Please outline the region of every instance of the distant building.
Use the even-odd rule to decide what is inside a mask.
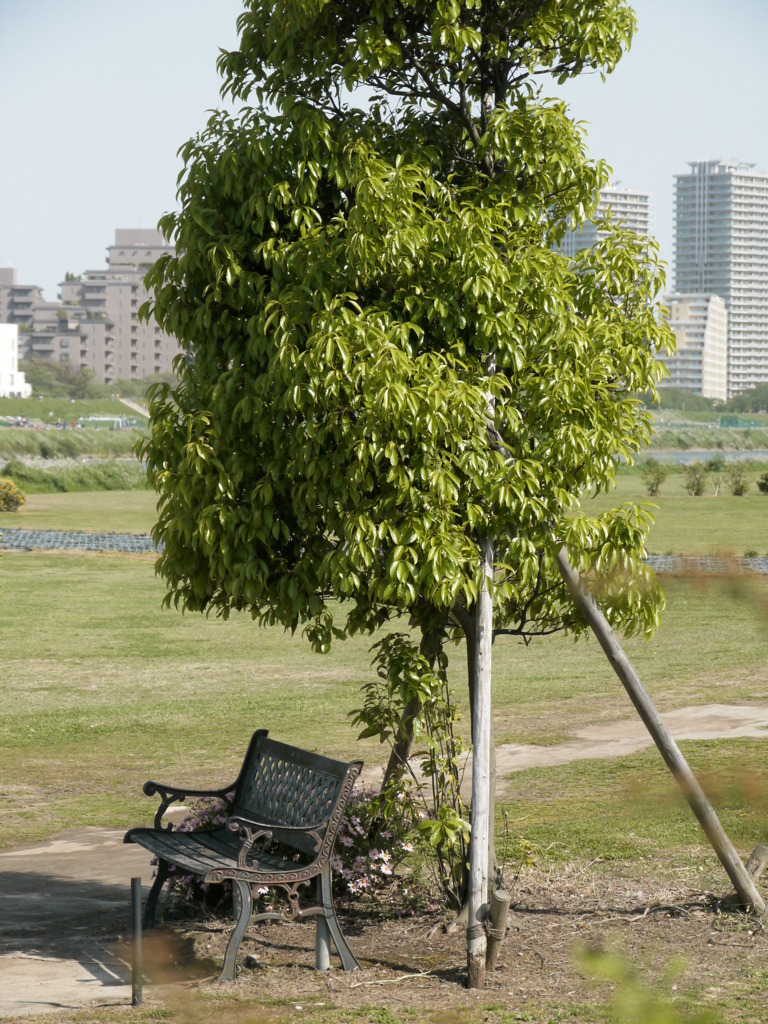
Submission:
[[[18,341],[19,332],[16,324],[0,323],[0,397],[29,397],[31,393],[31,386],[26,382],[24,373],[18,371],[18,360],[19,356]]]
[[[175,339],[167,335],[153,322],[145,324],[138,320],[138,311],[149,296],[143,284],[144,275],[161,254],[175,251],[156,230],[117,229],[114,245],[108,247],[107,267],[102,270],[89,270],[80,275],[68,274],[60,284],[59,302],[46,302],[39,286],[17,285],[15,268],[0,268],[0,321],[20,325],[19,356],[25,359],[48,360],[68,365],[75,371],[82,367],[90,369],[98,381],[106,383],[172,373],[174,357],[181,351]]]
[[[105,373],[111,361],[112,325],[104,315],[94,313],[76,303],[41,302],[34,306],[31,323],[22,326],[21,342],[23,358],[35,360],[45,360],[68,365],[74,372],[83,367],[89,368],[100,382],[111,382]]]
[[[678,388],[707,398],[725,401],[727,397],[727,348],[728,316],[724,301],[716,295],[696,294],[673,294],[664,297],[664,304],[669,308],[669,324],[676,336],[677,350],[674,355],[663,359],[671,376],[661,385]]]
[[[108,248],[107,268],[103,270],[88,270],[80,277],[69,277],[60,284],[62,305],[69,312],[77,306],[83,313],[79,320],[79,327],[88,327],[82,339],[80,361],[91,368],[99,380],[109,383],[116,380],[138,379],[153,375],[172,373],[174,357],[181,351],[175,339],[167,335],[152,321],[144,324],[138,320],[138,311],[149,296],[142,281],[151,266],[163,253],[174,253],[174,247],[166,242],[157,230],[118,229],[115,233],[115,243]]]
[[[734,161],[692,161],[689,174],[676,175],[674,275],[676,292],[686,294],[714,294],[723,298],[728,314],[728,397],[768,380],[768,175],[753,172],[753,165]]]
[[[32,310],[35,303],[43,300],[43,290],[37,285],[18,285],[17,280],[17,272],[15,268],[3,267],[0,270],[0,324],[26,324],[31,320]]]
[[[594,219],[585,223],[581,228],[568,230],[560,246],[560,250],[566,255],[572,257],[581,249],[592,247],[605,236],[605,232],[596,227],[595,221],[607,219],[648,238],[650,234],[650,198],[648,194],[612,185],[601,190],[599,203]]]

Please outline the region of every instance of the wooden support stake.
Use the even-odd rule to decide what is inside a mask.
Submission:
[[[756,882],[768,865],[768,846],[762,844],[758,844],[753,851],[746,863],[746,870],[752,880]]]
[[[610,626],[596,604],[583,580],[570,564],[566,551],[563,547],[557,557],[560,572],[574,600],[596,637],[668,766],[702,827],[735,888],[742,905],[753,914],[764,915],[766,906],[750,875],[721,825],[716,814],[658,712]]]
[[[505,890],[494,890],[490,898],[489,921],[490,925],[486,953],[486,972],[492,972],[495,968],[498,954],[505,935],[508,914],[511,897],[510,893]]]

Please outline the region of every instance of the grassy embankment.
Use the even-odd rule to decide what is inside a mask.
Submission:
[[[65,398],[50,398],[40,401],[2,398],[0,402],[0,476],[9,477],[28,494],[113,490],[143,490],[146,486],[144,474],[133,456],[133,448],[146,429],[147,420],[116,400],[108,399],[72,400]],[[27,427],[11,426],[16,416],[25,416],[32,424]],[[132,420],[136,425],[115,430],[115,425]],[[55,426],[57,419],[67,425],[61,430]],[[72,428],[71,424],[79,421],[85,426]]]

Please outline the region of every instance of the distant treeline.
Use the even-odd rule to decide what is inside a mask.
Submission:
[[[721,412],[746,413],[768,412],[768,382],[748,390],[723,403],[713,399],[708,399],[680,389],[668,387],[660,389],[660,402],[656,408],[694,412],[711,411],[714,415]],[[640,396],[647,405],[652,405],[648,394]]]
[[[46,360],[20,360],[19,369],[25,374],[26,380],[32,387],[33,395],[51,398],[90,399],[109,398],[114,394],[127,398],[143,401],[148,387],[157,380],[164,379],[170,380],[170,377],[149,377],[136,380],[121,380],[108,384],[104,384],[97,381],[92,371],[85,367],[74,368]]]

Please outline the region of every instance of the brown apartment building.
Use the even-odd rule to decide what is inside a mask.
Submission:
[[[17,285],[15,270],[0,267],[0,322],[19,323],[19,354],[24,359],[46,359],[67,364],[74,369],[84,366],[92,370],[97,380],[106,383],[171,373],[173,360],[180,350],[174,338],[162,332],[156,324],[139,322],[138,311],[149,296],[142,282],[146,272],[160,255],[174,250],[157,231],[144,229],[117,229],[114,243],[107,249],[107,267],[101,270],[88,270],[80,275],[68,274],[60,286],[59,302],[44,302],[40,287]]]

